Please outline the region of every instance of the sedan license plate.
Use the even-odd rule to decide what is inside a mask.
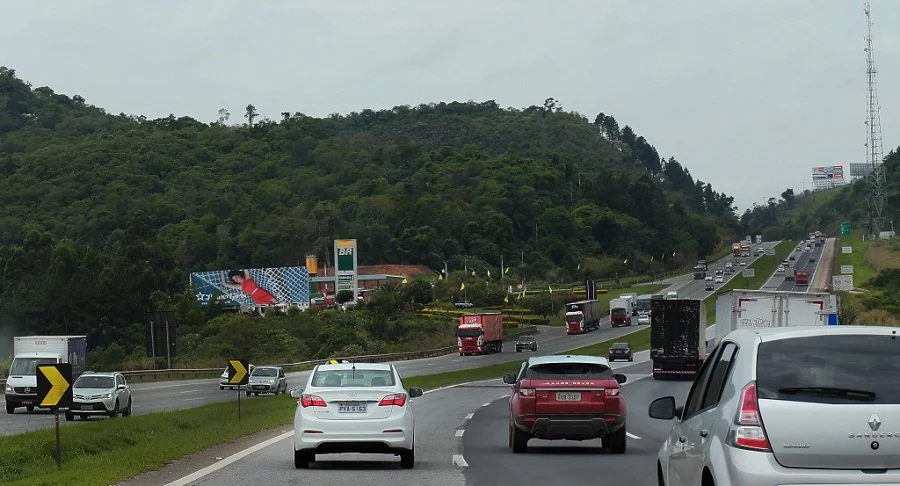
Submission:
[[[581,392],[558,392],[556,396],[557,401],[581,401]]]
[[[343,403],[338,406],[339,413],[367,413],[367,404]]]

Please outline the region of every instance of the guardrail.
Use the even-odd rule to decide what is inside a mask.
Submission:
[[[326,363],[331,359],[346,360],[356,362],[381,362],[402,360],[419,359],[447,355],[458,351],[458,346],[449,346],[430,350],[406,352],[399,352],[373,355],[353,356],[314,360],[274,365],[286,368],[299,368]],[[221,374],[223,368],[213,368],[170,369],[158,370],[136,370],[119,372],[131,380],[138,381],[148,378],[179,378],[196,377],[200,375],[213,375],[209,378],[214,378]],[[517,338],[519,333],[504,336],[504,341],[511,341]],[[0,386],[5,385],[6,380],[0,380]]]

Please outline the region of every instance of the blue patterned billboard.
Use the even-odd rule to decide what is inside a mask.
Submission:
[[[195,272],[191,274],[191,282],[198,301],[201,305],[207,305],[214,295],[219,294],[219,298],[227,307],[290,304],[309,304],[310,277],[307,267],[277,267],[271,268]]]

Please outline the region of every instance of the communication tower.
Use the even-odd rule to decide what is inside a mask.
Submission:
[[[867,178],[868,194],[868,214],[869,220],[867,232],[877,238],[881,231],[893,231],[893,225],[886,206],[887,201],[885,171],[883,161],[883,153],[880,114],[880,108],[877,95],[876,76],[877,70],[875,64],[873,46],[870,0],[866,0],[864,4],[864,11],[867,23],[866,47],[867,59],[867,82],[868,88],[867,113],[867,139],[866,144],[869,173]]]

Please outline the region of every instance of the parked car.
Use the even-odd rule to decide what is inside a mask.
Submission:
[[[228,374],[228,368],[226,367],[223,372],[220,376],[220,390],[229,389],[244,389],[245,387],[244,385],[240,386],[233,385],[229,385]],[[255,368],[254,364],[249,364],[249,372],[251,375]]]
[[[538,350],[538,345],[536,341],[535,336],[531,335],[524,335],[518,337],[516,343],[516,352],[520,352],[526,349],[535,352]]]
[[[261,393],[270,393],[275,394],[287,392],[287,385],[285,373],[282,367],[276,366],[260,366],[254,368],[249,377],[246,393],[247,396],[253,395],[257,396]]]
[[[900,341],[897,328],[869,326],[819,326],[801,327],[739,329],[728,334],[706,360],[681,407],[672,395],[654,400],[649,407],[649,416],[664,420],[677,419],[658,453],[657,469],[658,483],[669,486],[719,485],[844,484],[883,484],[900,482],[900,443],[897,439],[897,411],[900,404]]]
[[[318,454],[349,453],[383,453],[399,455],[401,468],[412,469],[415,461],[415,420],[411,399],[424,395],[421,387],[405,390],[400,375],[391,363],[341,363],[316,365],[303,388],[291,390],[290,395],[298,400],[294,418],[293,454],[295,468],[306,469]]]
[[[125,417],[132,416],[132,392],[123,374],[114,372],[102,373],[86,371],[75,382],[72,387],[73,399],[72,404],[65,413],[65,419],[72,422],[77,414],[83,421],[92,415],[104,415],[114,419],[120,414]]]
[[[627,342],[618,342],[612,344],[608,350],[608,360],[611,362],[616,360],[621,359],[629,361],[633,361],[633,354],[632,350]]]
[[[620,454],[626,452],[626,403],[618,384],[627,382],[625,375],[613,373],[607,359],[594,356],[566,355],[551,355],[530,358],[522,364],[518,373],[505,375],[503,379],[505,383],[513,385],[509,400],[509,446],[514,453],[527,452],[527,442],[532,438],[551,440],[589,440],[601,438],[603,447]]]

